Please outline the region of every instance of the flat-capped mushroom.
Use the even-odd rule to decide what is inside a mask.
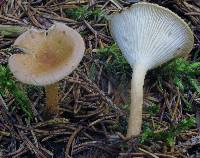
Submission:
[[[9,67],[11,71],[18,80],[22,82],[27,84],[45,86],[47,103],[46,110],[47,108],[48,112],[54,114],[58,112],[58,81],[62,79],[71,73],[78,65],[81,61],[84,54],[85,47],[83,39],[78,32],[62,23],[55,23],[48,31],[34,29],[30,29],[18,37],[14,43],[14,46],[18,47],[24,50],[25,54],[16,54],[12,55],[9,59]]]
[[[143,87],[145,75],[147,71],[160,65],[176,57],[188,54],[193,48],[194,40],[193,33],[187,24],[177,15],[168,9],[155,4],[142,2],[140,3],[133,4],[130,8],[119,13],[116,13],[111,16],[109,20],[111,33],[114,39],[117,43],[123,54],[133,69],[132,79],[131,86],[131,97],[130,114],[128,123],[127,138],[139,135],[141,130],[142,118],[143,91]]]

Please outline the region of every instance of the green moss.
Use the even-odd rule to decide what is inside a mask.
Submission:
[[[200,86],[196,78],[197,78],[198,75],[200,75],[200,62],[195,62],[189,61],[183,58],[178,58],[165,65],[162,69],[162,75],[164,76],[168,76],[173,83],[182,91],[186,91],[192,87],[200,96]]]
[[[104,71],[113,76],[118,81],[122,81],[127,82],[125,81],[131,79],[131,74],[132,70],[130,66],[122,54],[120,50],[116,44],[114,43],[104,48],[98,49],[97,53],[97,57],[105,66],[105,67]],[[111,57],[111,59],[108,63],[106,62],[109,57]]]
[[[159,74],[158,79],[160,87],[162,87],[163,80],[165,80],[167,79],[169,83],[174,84],[179,89],[181,93],[187,93],[188,91],[192,91],[197,94],[200,95],[200,85],[197,79],[197,78],[200,74],[200,62],[190,61],[187,60],[183,58],[177,58],[167,63],[163,66],[160,68],[159,72],[156,72]],[[192,105],[189,100],[187,96],[182,95],[181,98],[182,100],[185,104],[184,110],[189,111],[191,111]]]
[[[161,141],[167,142],[167,145],[171,146],[175,143],[174,141],[176,136],[177,136],[183,132],[191,128],[192,127],[194,127],[196,123],[196,119],[192,116],[187,118],[186,118],[180,121],[178,124],[169,126],[168,130],[165,130],[158,133],[154,133],[154,130],[151,128],[150,127],[149,123],[143,123],[143,132],[140,138],[140,142],[143,143],[149,142],[152,141],[158,141],[163,140]],[[159,129],[159,127],[156,128]]]
[[[30,106],[29,100],[24,91],[19,86],[18,87],[16,83],[12,78],[12,76],[8,68],[0,65],[0,95],[4,96],[11,95],[15,98],[15,105],[24,112],[29,119],[32,119],[33,114],[32,113]]]
[[[76,8],[66,9],[65,12],[66,16],[78,21],[89,20],[98,20],[104,16],[101,10],[102,9],[96,8],[89,8],[85,6],[81,6]]]
[[[150,116],[155,116],[160,110],[160,106],[153,103],[152,102],[150,107],[149,105],[146,109],[145,107],[145,111],[149,112],[147,113],[150,114]]]

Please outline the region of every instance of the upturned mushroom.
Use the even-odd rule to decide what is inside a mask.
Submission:
[[[187,55],[191,51],[193,47],[194,41],[193,33],[189,27],[186,22],[177,15],[168,9],[155,4],[149,3],[141,2],[132,5],[129,9],[114,14],[110,16],[109,21],[111,33],[114,39],[118,45],[126,59],[133,69],[131,85],[131,101],[129,118],[128,122],[127,137],[128,138],[139,135],[141,131],[142,118],[143,88],[145,75],[147,71],[156,67],[176,57]]]
[[[12,55],[9,59],[9,67],[11,71],[18,80],[24,83],[34,85],[41,86],[45,86],[46,94],[46,102],[47,100],[46,111],[50,114],[57,114],[59,108],[58,103],[59,95],[58,81],[59,81],[71,73],[79,64],[84,54],[85,47],[84,40],[78,32],[62,23],[57,23],[50,27],[47,31],[34,29],[30,29],[19,36],[14,43],[14,46],[21,48],[24,52],[24,54],[16,54]]]

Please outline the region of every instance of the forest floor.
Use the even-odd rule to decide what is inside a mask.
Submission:
[[[200,128],[200,88],[199,84],[200,78],[200,2],[197,0],[146,0],[149,2],[155,3],[168,8],[176,13],[186,21],[194,32],[195,38],[195,44],[193,49],[187,59],[176,59],[156,69],[149,71],[145,79],[144,92],[144,104],[142,132],[138,137],[128,140],[124,140],[122,136],[126,134],[128,113],[130,101],[130,83],[132,70],[122,55],[110,34],[106,17],[114,12],[118,11],[125,7],[128,7],[141,0],[24,0],[0,0],[0,120],[0,157],[17,158],[27,158],[31,157],[44,158],[48,158],[52,157],[59,158],[117,158],[135,157],[172,158],[196,158],[200,157],[200,136],[199,132]],[[26,85],[21,83],[15,79],[7,66],[7,62],[10,55],[22,52],[18,49],[11,46],[17,37],[26,30],[31,27],[43,29],[47,29],[55,22],[62,22],[75,29],[81,34],[85,41],[86,47],[85,55],[79,67],[69,76],[59,82],[60,86],[60,114],[49,119],[43,117],[44,113],[45,99],[44,87]]]

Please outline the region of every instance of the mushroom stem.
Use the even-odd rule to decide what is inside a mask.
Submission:
[[[127,138],[131,138],[130,137],[139,135],[141,130],[142,120],[142,115],[143,97],[143,90],[144,80],[147,70],[142,64],[135,64],[133,69],[131,85],[131,102],[129,118],[128,123]]]
[[[59,108],[58,104],[59,98],[59,86],[58,82],[53,84],[52,84],[45,87],[46,95],[46,108],[45,110],[49,112],[47,113],[54,114],[58,113]]]

